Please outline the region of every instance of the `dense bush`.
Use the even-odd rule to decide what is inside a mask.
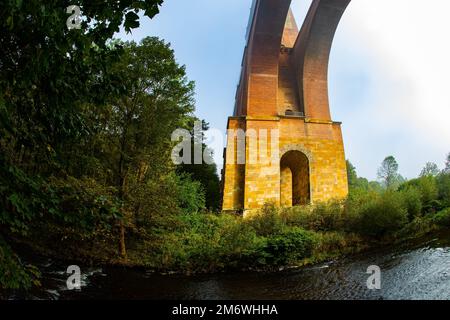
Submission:
[[[424,215],[424,201],[430,206],[436,201],[433,184],[430,179],[422,179],[403,185],[398,190],[370,191],[354,193],[345,201],[333,201],[289,208],[278,208],[272,204],[267,204],[260,210],[249,218],[223,214],[217,215],[207,213],[183,214],[176,215],[171,223],[162,224],[153,230],[153,237],[135,252],[142,252],[140,259],[147,265],[164,270],[181,270],[195,272],[208,272],[234,268],[268,268],[305,262],[319,261],[359,251],[368,247],[370,238],[380,240],[404,239],[425,234],[435,229],[434,223],[443,226],[450,226],[450,214],[448,210],[432,215]]]
[[[343,215],[343,203],[340,201],[332,201],[319,203],[312,206],[298,206],[290,208],[285,208],[281,210],[280,214],[283,220],[286,224],[303,228],[308,230],[321,231],[329,231],[342,229],[345,224],[345,218]]]
[[[450,207],[439,212],[434,216],[434,220],[436,223],[437,224],[444,227],[450,227]]]
[[[369,236],[383,236],[399,229],[405,225],[408,221],[408,212],[403,200],[402,194],[394,191],[387,191],[381,194],[373,194],[368,198],[366,202],[359,203],[357,207],[352,208],[355,230],[362,234]]]
[[[176,224],[172,230],[160,230],[158,235],[136,250],[142,254],[136,258],[136,262],[143,263],[154,268],[164,270],[182,270],[186,272],[210,272],[233,268],[261,268],[284,265],[294,263],[310,256],[314,247],[315,239],[314,233],[306,231],[300,228],[281,225],[281,220],[278,220],[279,228],[273,229],[269,232],[268,227],[274,220],[268,205],[265,209],[266,216],[261,215],[248,220],[235,216],[224,214],[219,215],[209,214],[185,214],[178,216]],[[266,217],[269,223],[263,223]],[[154,234],[158,233],[156,229]]]
[[[310,230],[313,230],[313,226],[315,225],[315,219],[312,215],[312,206],[296,206],[289,208],[284,208],[280,209],[279,215],[283,222],[285,224],[289,226],[295,226]]]
[[[428,215],[429,216],[422,216],[414,218],[413,220],[397,232],[395,233],[394,237],[398,239],[404,239],[402,240],[413,238],[417,238],[425,236],[434,230],[436,230],[436,226],[432,217]]]
[[[343,254],[354,253],[366,248],[368,247],[367,241],[363,241],[363,240],[358,234],[341,231],[335,231],[331,232],[323,232],[315,234],[316,244],[312,256],[319,261],[324,257],[327,259],[341,256]]]
[[[408,213],[408,217],[409,221],[412,221],[413,219],[422,215],[422,211],[423,207],[421,198],[421,194],[419,190],[417,188],[413,187],[409,187],[401,191],[401,195],[402,195],[405,207]]]
[[[400,186],[399,190],[402,191],[413,188],[417,190],[420,194],[420,196],[423,208],[427,213],[431,211],[436,210],[436,201],[438,198],[439,193],[438,186],[436,179],[436,177],[428,175],[415,179],[409,181]]]
[[[2,298],[2,288],[15,289],[28,289],[39,283],[38,279],[39,273],[35,267],[28,265],[24,266],[20,259],[11,249],[1,236],[0,237],[0,298]]]
[[[158,269],[179,270],[201,272],[215,271],[227,268],[241,266],[253,260],[255,255],[264,245],[263,239],[257,237],[255,230],[247,224],[242,222],[242,218],[229,215],[199,214],[184,214],[177,217],[173,230],[154,230],[155,236],[138,251],[143,252],[143,258],[145,263]]]
[[[283,222],[279,213],[279,209],[272,204],[265,204],[264,207],[246,221],[256,232],[258,236],[266,236],[279,233],[283,227]]]
[[[442,202],[443,206],[449,207],[450,205],[450,173],[442,173],[437,178],[436,177],[438,186],[439,198]]]
[[[87,234],[94,231],[95,228],[111,227],[116,219],[123,218],[120,212],[120,203],[114,195],[116,191],[113,187],[106,187],[98,183],[93,179],[76,179],[72,177],[60,178],[50,177],[47,189],[55,195],[55,207],[51,209],[55,210],[55,221],[62,226],[66,226]]]
[[[264,254],[269,265],[284,265],[292,263],[311,256],[315,241],[313,233],[309,232],[297,227],[287,228],[279,233],[271,236],[267,238],[267,242],[264,248]]]

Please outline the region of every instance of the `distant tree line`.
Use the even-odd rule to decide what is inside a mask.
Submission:
[[[443,170],[440,170],[438,164],[430,162],[426,163],[424,167],[417,178],[408,180],[401,176],[399,172],[399,165],[395,157],[389,156],[384,159],[378,171],[378,181],[368,181],[366,178],[358,177],[356,169],[351,162],[347,159],[347,173],[349,185],[350,196],[360,193],[373,192],[383,192],[384,190],[399,191],[407,189],[416,189],[416,191],[421,193],[421,197],[425,205],[433,207],[437,210],[450,206],[450,152],[445,160],[445,166]]]

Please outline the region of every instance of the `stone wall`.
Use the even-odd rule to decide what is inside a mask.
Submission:
[[[247,130],[252,129],[256,131],[274,129],[279,131],[280,138],[276,150],[272,150],[269,140],[267,153],[268,157],[276,155],[277,159],[270,163],[264,163],[265,150],[261,151],[261,143],[251,143],[251,137],[246,136],[246,165],[231,164],[233,159],[227,158],[227,164],[224,169],[224,195],[223,210],[248,210],[259,209],[266,203],[274,203],[279,206],[292,204],[292,195],[282,195],[282,190],[286,190],[287,181],[282,181],[280,162],[282,156],[289,151],[301,151],[308,159],[309,167],[310,202],[317,202],[345,198],[348,193],[348,189],[345,156],[340,124],[332,122],[309,122],[304,118],[284,117],[269,117],[264,119],[241,118],[230,121],[231,126],[241,128],[245,126]],[[228,147],[232,147],[233,143],[229,140]],[[238,148],[235,143],[234,148]],[[250,161],[255,159],[259,161]]]

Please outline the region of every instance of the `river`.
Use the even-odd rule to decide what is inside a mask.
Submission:
[[[37,263],[43,273],[42,288],[33,291],[25,296],[17,295],[10,297],[17,299],[61,299],[65,300],[82,299],[235,299],[334,299],[342,300],[357,299],[450,299],[450,237],[448,234],[416,243],[410,243],[405,246],[387,248],[353,256],[314,266],[269,273],[249,272],[191,276],[175,275],[161,275],[141,270],[111,267],[97,268],[82,268],[81,290],[68,290],[66,284],[66,266],[47,260],[41,260]],[[366,272],[369,265],[378,265],[381,270],[381,290],[369,290],[366,284],[369,276]]]

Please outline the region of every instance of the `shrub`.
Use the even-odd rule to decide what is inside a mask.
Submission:
[[[440,226],[446,227],[450,227],[450,208],[447,208],[437,213],[434,217],[434,222]]]
[[[433,222],[429,215],[428,216],[416,217],[395,234],[396,238],[401,239],[416,238],[421,237],[426,235],[432,231],[436,228]]]
[[[183,174],[172,174],[168,176],[166,182],[170,188],[172,188],[171,196],[175,199],[178,206],[184,213],[196,213],[205,208],[206,207],[205,192],[201,183],[197,181],[193,181],[189,174],[181,173]]]
[[[316,227],[312,230],[321,231],[328,231],[337,230],[341,229],[344,223],[343,220],[343,203],[340,201],[333,201],[335,200],[324,203],[319,203],[315,205],[312,211],[312,216],[316,218]]]
[[[297,227],[290,228],[286,228],[278,234],[268,237],[264,250],[267,263],[273,265],[286,265],[311,256],[315,241],[314,234]]]
[[[33,286],[36,286],[40,284],[38,279],[40,275],[36,267],[28,265],[24,265],[16,254],[12,250],[0,235],[0,298],[2,298],[2,290],[11,289],[29,289]]]
[[[438,199],[439,192],[437,183],[437,179],[433,176],[425,176],[420,178],[411,180],[403,184],[400,188],[400,190],[405,190],[412,187],[417,189],[420,193],[422,204],[426,211],[432,211],[434,207],[433,208],[432,202]]]
[[[54,207],[50,207],[48,211],[56,224],[58,228],[63,227],[68,228],[63,231],[67,237],[72,236],[73,240],[85,240],[97,236],[100,231],[110,230],[118,220],[124,218],[123,214],[120,210],[120,202],[115,195],[116,191],[114,188],[106,187],[98,183],[93,179],[84,178],[78,179],[71,177],[61,178],[51,177],[47,188],[49,193],[54,197]]]
[[[178,217],[178,226],[170,232],[162,230],[160,235],[143,246],[145,263],[152,267],[165,270],[169,269],[199,272],[210,272],[232,267],[243,267],[253,264],[259,257],[258,253],[265,243],[261,238],[257,237],[255,230],[243,222],[242,218],[224,214],[219,215],[207,214],[183,214]]]
[[[445,206],[450,206],[450,174],[448,173],[441,173],[437,178],[437,182],[439,194],[439,198]]]
[[[360,227],[360,216],[365,207],[375,199],[380,197],[380,193],[371,191],[362,193],[350,195],[347,199],[344,205],[344,209],[343,218],[345,220],[345,224],[342,229],[347,232],[355,232],[359,231]]]
[[[359,235],[353,233],[337,232],[326,232],[324,233],[317,233],[316,238],[317,239],[315,247],[313,256],[318,257],[324,256],[328,257],[339,256],[343,254],[352,253],[358,252],[360,250],[367,247],[367,242],[363,241]]]
[[[304,206],[289,208],[282,210],[281,215],[286,224],[303,228],[308,230],[321,231],[330,231],[342,229],[345,223],[343,213],[343,203],[340,201],[331,201],[329,202],[319,203],[313,206],[306,207]]]
[[[400,193],[392,191],[387,191],[382,194],[371,194],[371,196],[366,203],[361,204],[357,209],[360,213],[355,217],[355,226],[358,232],[364,235],[375,236],[382,236],[397,230],[404,226],[407,222],[408,212],[405,206],[404,202]]]
[[[312,229],[314,224],[311,220],[311,212],[313,208],[312,206],[294,206],[296,207],[284,208],[280,210],[280,216],[284,224],[290,226],[295,226],[300,227],[306,229]]]
[[[422,207],[421,195],[420,191],[416,188],[414,187],[409,187],[401,191],[401,195],[403,196],[403,200],[407,211],[408,213],[408,217],[409,221],[415,220],[413,219],[420,216],[421,217],[423,205]]]
[[[246,221],[248,225],[252,227],[256,232],[258,236],[267,236],[272,234],[276,234],[282,230],[283,226],[283,222],[278,210],[274,204],[265,204],[261,210],[258,213],[251,217]]]

